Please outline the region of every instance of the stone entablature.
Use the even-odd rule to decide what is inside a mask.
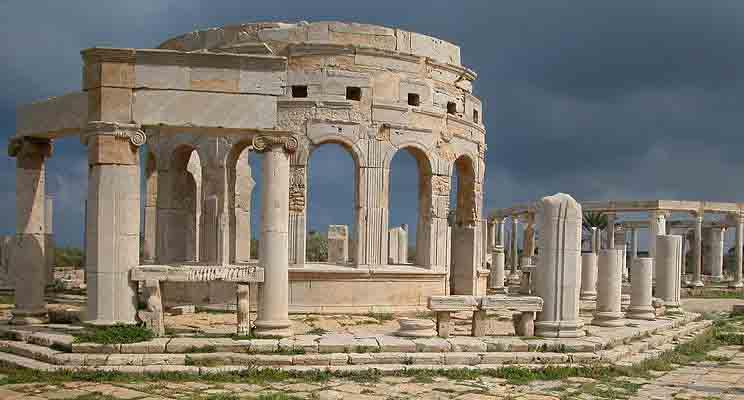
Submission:
[[[593,201],[581,202],[583,211],[602,212],[638,212],[655,211],[676,212],[730,214],[744,215],[744,203],[736,203],[697,201],[657,200],[649,201]],[[491,219],[505,218],[514,215],[519,215],[536,212],[536,204],[524,204],[503,209],[495,210],[489,215]]]

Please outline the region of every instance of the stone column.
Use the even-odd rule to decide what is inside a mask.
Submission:
[[[136,322],[137,284],[129,280],[129,270],[139,264],[140,226],[140,170],[138,149],[146,140],[145,134],[135,125],[91,122],[88,126],[84,139],[88,147],[89,161],[89,170],[86,231],[86,269],[88,285],[87,317],[89,324],[108,325],[119,323],[131,324]]]
[[[227,193],[227,172],[226,167],[215,160],[202,160],[202,165],[206,165],[202,170],[202,205],[199,238],[199,261],[207,263],[214,263],[220,265],[226,265],[230,263],[230,249],[234,243],[230,238],[229,217],[235,210],[228,210]],[[213,154],[212,147],[218,147],[208,142],[206,154]]]
[[[733,278],[729,285],[737,288],[744,287],[744,276],[743,272],[744,256],[744,214],[736,214],[734,217],[736,224],[735,253],[735,265]]]
[[[237,285],[236,296],[237,328],[236,331],[237,335],[242,336],[250,336],[251,331],[250,316],[250,285],[246,283],[240,283]]]
[[[666,212],[661,210],[654,210],[649,212],[648,253],[649,258],[651,258],[655,260],[656,236],[666,234]],[[653,271],[653,276],[656,277],[656,269],[654,266]]]
[[[372,266],[385,264],[387,260],[388,240],[388,228],[389,214],[388,210],[389,172],[384,166],[384,162],[379,156],[368,160],[369,164],[360,166],[358,172],[358,179],[359,191],[357,195],[356,254],[354,258],[358,266]],[[369,143],[369,153],[380,154],[383,150],[384,143],[372,139]]]
[[[653,260],[650,258],[635,258],[632,262],[632,269],[631,274],[633,278],[632,283],[631,302],[626,314],[627,318],[647,320],[653,320],[656,318],[655,311],[652,305],[652,276]]]
[[[691,286],[696,287],[703,287],[702,276],[702,234],[703,212],[698,212],[693,214],[695,218],[695,232],[693,248],[693,273]]]
[[[298,144],[297,139],[291,136],[256,136],[253,140],[254,151],[265,152],[262,167],[262,227],[260,240],[259,263],[265,270],[265,280],[259,287],[259,302],[257,319],[255,323],[255,335],[259,337],[275,336],[286,337],[292,335],[291,324],[288,318],[289,287],[288,280],[288,241],[289,185],[290,174],[289,153],[295,151]]]
[[[289,263],[296,267],[305,265],[306,261],[306,235],[307,231],[306,224],[307,174],[307,169],[305,165],[294,163],[295,156],[291,156],[289,199]]]
[[[533,213],[528,213],[526,217],[526,227],[524,231],[523,246],[523,253],[522,258],[526,258],[530,259],[528,264],[532,266],[531,258],[533,257],[535,249],[535,234],[534,221],[535,217]]]
[[[622,262],[623,255],[622,250],[616,249],[607,249],[600,252],[598,258],[597,301],[596,309],[592,323],[594,325],[608,327],[619,327],[625,325],[624,316],[621,310]]]
[[[498,245],[497,228],[497,222],[493,219],[487,219],[487,246],[484,252],[492,250],[494,246]]]
[[[657,272],[656,283],[656,293],[657,297],[663,300],[667,310],[672,310],[680,308],[681,264],[682,257],[681,250],[681,237],[677,235],[658,235],[656,242],[656,249],[654,265]]]
[[[53,230],[53,198],[50,196],[46,196],[45,203],[45,226],[44,230],[45,234],[45,243],[44,245],[46,262],[47,276],[46,285],[50,285],[54,284],[55,251],[55,246]]]
[[[721,281],[723,277],[724,243],[725,227],[715,226],[707,230],[708,251],[706,255],[706,271],[714,281]]]
[[[517,269],[519,261],[519,255],[518,248],[517,233],[519,226],[519,219],[515,216],[510,217],[512,221],[511,238],[510,240],[511,242],[510,261],[511,265],[511,272],[510,279],[519,279],[519,274],[517,273]]]
[[[599,231],[597,227],[592,227],[591,234],[591,244],[590,242],[591,248],[591,252],[596,254],[599,250]]]
[[[328,248],[328,262],[336,264],[344,264],[348,263],[348,227],[345,225],[329,225],[327,234]]]
[[[505,262],[504,247],[501,245],[494,245],[492,251],[492,262],[490,276],[490,288],[494,290],[497,293],[506,293],[505,280]]]
[[[606,213],[607,219],[607,226],[606,230],[607,234],[607,249],[615,249],[615,224],[616,214],[611,212]]]
[[[583,322],[579,316],[579,296],[581,239],[582,214],[580,205],[569,195],[561,193],[542,198],[540,202],[540,255],[537,268],[540,272],[536,276],[536,292],[544,301],[543,311],[538,313],[535,325],[535,335],[546,337],[580,337],[584,335]]]
[[[638,233],[636,228],[631,228],[631,233],[630,254],[630,259],[632,260],[637,258],[638,248]]]
[[[404,264],[408,264],[408,226],[404,223],[400,228],[400,232],[398,236],[398,255],[399,263]]]
[[[251,226],[251,204],[255,181],[252,176],[251,167],[248,160],[249,151],[243,151],[237,161],[234,172],[235,176],[234,189],[234,200],[232,218],[230,222],[230,228],[232,242],[230,258],[231,262],[245,263],[251,259],[251,241],[252,237]]]
[[[496,229],[497,235],[496,244],[499,245],[504,246],[506,245],[505,228],[506,219],[505,218],[501,218],[497,220],[497,231]]]
[[[15,307],[12,312],[11,324],[33,324],[45,322],[47,316],[44,293],[48,275],[45,247],[46,240],[45,229],[45,160],[51,155],[52,147],[50,140],[27,137],[11,138],[8,147],[8,155],[16,158],[16,236],[12,246],[13,250],[9,263],[10,280],[15,285]]]
[[[597,253],[583,253],[581,259],[581,285],[580,296],[581,300],[590,300],[588,301],[596,300],[597,294],[596,285],[597,287],[597,267],[598,269],[597,260]]]

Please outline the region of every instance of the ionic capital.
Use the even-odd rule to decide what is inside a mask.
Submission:
[[[52,145],[51,140],[43,138],[25,137],[15,137],[10,139],[8,145],[8,156],[17,158],[17,167],[25,169],[38,169],[42,168],[45,159],[50,157],[52,153]]]
[[[296,151],[299,145],[299,142],[296,136],[292,135],[258,135],[253,138],[253,150],[259,152],[268,151],[275,147],[283,147],[284,151],[288,153],[292,153]]]
[[[111,122],[97,121],[91,121],[88,124],[84,132],[81,136],[81,142],[87,146],[90,136],[107,135],[120,139],[129,141],[134,147],[139,147],[146,143],[147,137],[138,124],[127,124]]]

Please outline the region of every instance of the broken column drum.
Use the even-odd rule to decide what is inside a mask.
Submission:
[[[626,314],[627,318],[633,319],[652,320],[656,319],[655,311],[652,305],[652,277],[653,259],[645,257],[643,258],[635,258],[632,260],[631,273],[633,277],[631,288],[631,302]]]
[[[501,245],[496,245],[493,247],[490,280],[490,285],[489,287],[497,293],[504,293],[507,291],[505,285],[505,260],[504,247]]]
[[[681,308],[680,297],[682,255],[682,240],[681,236],[675,235],[658,235],[656,241],[656,252],[654,262],[654,267],[656,271],[656,297],[662,299],[667,310],[673,310]]]
[[[544,299],[543,311],[538,313],[535,325],[535,335],[546,337],[580,337],[584,335],[583,322],[579,316],[579,294],[581,245],[582,207],[569,195],[560,193],[555,195],[542,198],[538,205],[540,235],[539,240],[540,257],[538,261],[535,287],[538,295]]]
[[[597,254],[592,252],[593,253],[583,253],[581,257],[581,286],[580,296],[581,300],[596,300],[597,294]]]
[[[596,310],[592,321],[592,325],[608,327],[616,327],[625,325],[624,314],[621,310],[622,265],[624,250],[614,248],[600,251],[598,258],[597,301]]]

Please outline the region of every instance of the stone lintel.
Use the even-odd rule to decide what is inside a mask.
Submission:
[[[260,267],[233,265],[145,265],[133,268],[130,273],[130,279],[134,281],[144,281],[151,280],[175,282],[196,282],[219,281],[244,283],[253,282],[264,282],[264,269]]]

